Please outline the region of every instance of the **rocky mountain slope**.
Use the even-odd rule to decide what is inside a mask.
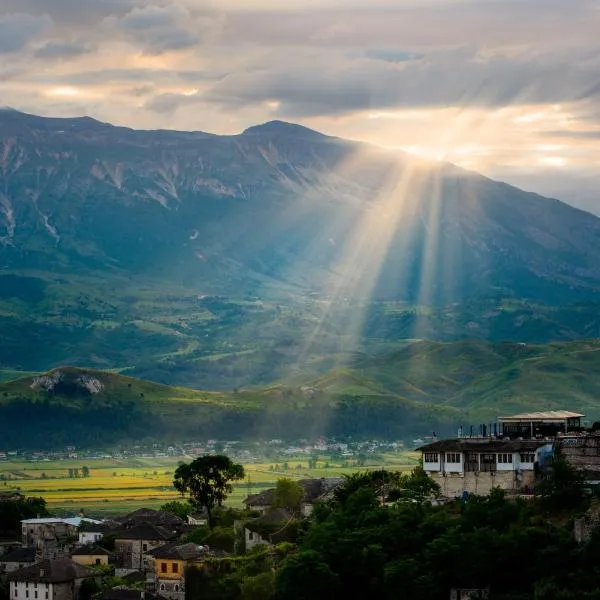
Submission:
[[[355,345],[374,345],[409,337],[516,339],[529,341],[599,335],[600,327],[594,303],[600,300],[600,219],[574,208],[447,165],[429,165],[402,155],[331,137],[289,123],[271,122],[230,137],[197,132],[139,131],[108,125],[89,118],[53,119],[0,110],[0,326],[3,336],[0,365],[41,370],[63,363],[130,368],[132,372],[169,382],[216,386],[262,382],[281,377],[289,364],[349,347],[345,337],[351,328]],[[216,370],[220,378],[202,375]]]

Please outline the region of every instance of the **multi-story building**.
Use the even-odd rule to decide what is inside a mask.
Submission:
[[[466,492],[483,495],[496,488],[515,493],[526,493],[532,490],[538,472],[552,454],[556,440],[581,431],[581,419],[584,415],[567,411],[549,411],[528,413],[498,418],[499,426],[480,426],[480,435],[435,441],[420,448],[423,459],[423,469],[439,484],[443,494],[447,496],[458,496]]]

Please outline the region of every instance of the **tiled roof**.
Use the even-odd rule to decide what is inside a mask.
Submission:
[[[174,527],[182,525],[186,522],[183,519],[166,511],[142,508],[117,519],[121,524],[128,525],[135,525],[143,522],[169,527]]]
[[[130,528],[123,529],[115,533],[115,539],[122,540],[139,540],[162,541],[171,541],[176,535],[163,527],[151,524],[152,523],[142,522]]]
[[[56,583],[72,581],[76,579],[81,579],[90,576],[92,572],[88,569],[67,558],[53,560],[45,560],[33,565],[14,571],[8,575],[7,579],[11,581],[45,583]]]
[[[73,550],[71,553],[72,556],[97,556],[102,555],[109,556],[110,552],[103,548],[99,546],[94,544],[89,545],[81,546]]]
[[[311,479],[305,479],[296,481],[303,490],[302,502],[310,504],[318,500],[321,496],[337,486],[342,482],[341,478],[315,478]],[[274,498],[275,488],[271,488],[250,496],[243,501],[248,507],[259,506],[272,506],[274,503]]]
[[[162,596],[149,592],[145,592],[142,590],[123,587],[117,587],[107,590],[93,597],[96,600],[165,600]]]
[[[186,560],[190,560],[198,558],[208,552],[205,547],[191,543],[183,544],[171,543],[157,548],[149,552],[148,555],[161,559]]]
[[[20,547],[8,552],[0,557],[0,562],[5,563],[5,562],[24,563],[34,563],[36,558],[36,552],[35,548],[29,547]]]
[[[416,450],[426,452],[473,452],[485,453],[530,451],[534,451],[540,447],[552,443],[546,440],[518,440],[485,438],[454,438],[456,439],[439,440],[423,446]]]
[[[525,420],[564,420],[570,418],[577,418],[584,417],[585,415],[578,413],[567,411],[548,411],[544,412],[538,412],[524,413],[503,417],[499,417],[498,421]]]

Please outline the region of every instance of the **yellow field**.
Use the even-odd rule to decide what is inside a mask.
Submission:
[[[142,507],[155,507],[180,497],[172,486],[173,473],[180,461],[190,461],[189,457],[162,457],[158,458],[107,459],[58,461],[24,462],[5,461],[0,463],[0,491],[18,490],[27,495],[41,496],[46,499],[49,509],[56,513],[76,513],[83,509],[86,514],[111,514],[122,513]],[[303,478],[308,477],[335,477],[361,470],[353,465],[348,466],[344,463],[334,464],[329,459],[329,468],[324,467],[326,460],[320,461],[316,469],[308,469],[306,460],[287,460],[288,470],[283,469],[284,458],[278,461],[279,470],[275,471],[275,464],[260,464],[254,463],[245,465],[246,478],[236,484],[227,504],[240,507],[244,498],[249,494],[271,486],[281,477]],[[378,468],[382,466],[395,470],[408,470],[416,464],[418,457],[413,453],[386,455],[382,465],[373,465],[365,468]],[[80,477],[69,477],[69,469],[78,469]],[[81,477],[83,464],[89,468],[89,477]]]

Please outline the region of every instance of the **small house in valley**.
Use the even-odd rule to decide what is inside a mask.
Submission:
[[[150,551],[168,542],[172,541],[178,537],[178,534],[163,527],[143,522],[115,533],[115,561],[119,568],[144,571],[147,570],[147,556]]]
[[[67,558],[63,558],[55,560],[45,560],[35,564],[12,572],[8,576],[10,600],[78,600],[81,587],[84,580],[92,575],[90,570]]]
[[[26,566],[30,566],[36,562],[36,549],[32,547],[19,547],[7,552],[0,557],[0,573],[10,573]]]
[[[209,548],[192,543],[180,544],[175,542],[156,548],[148,553],[154,563],[154,576],[156,589],[160,595],[173,600],[185,600],[185,570],[193,564],[202,564]]]
[[[81,546],[73,550],[71,554],[72,559],[79,564],[90,566],[109,565],[109,560],[110,552],[100,546],[93,544]]]

